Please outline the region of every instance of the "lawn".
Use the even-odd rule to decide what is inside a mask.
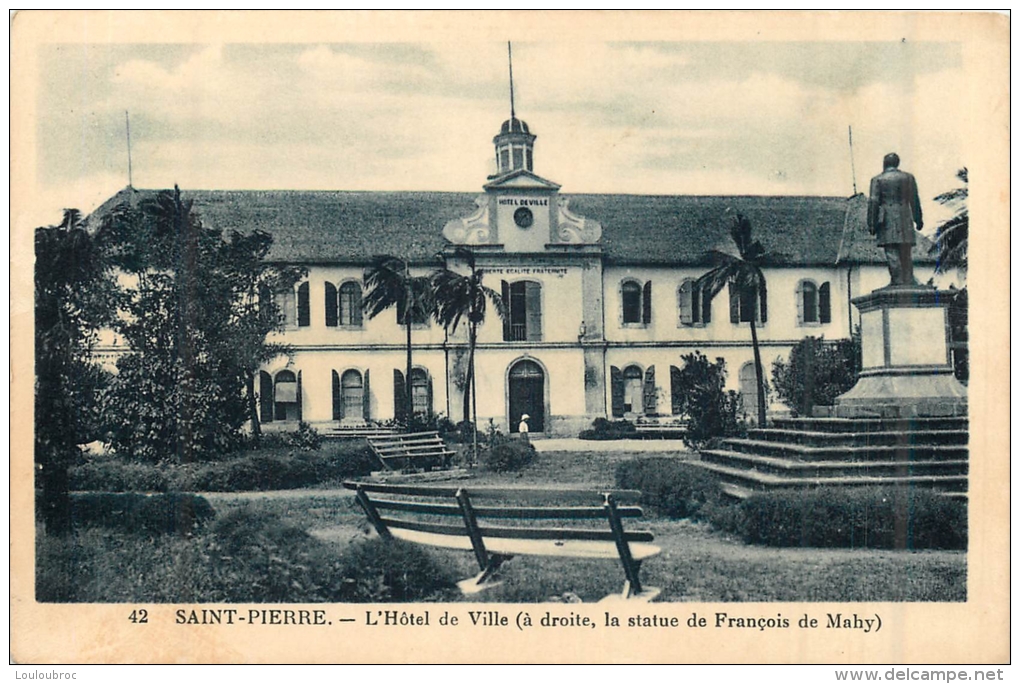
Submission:
[[[668,519],[647,511],[645,519],[631,525],[652,529],[662,553],[646,562],[641,575],[646,585],[662,588],[661,602],[785,601],[966,601],[967,553],[958,551],[902,551],[855,549],[774,548],[750,546],[703,523]],[[142,538],[109,530],[86,530],[70,541],[43,540],[38,556],[39,577],[44,578],[52,601],[175,601],[242,600],[213,586],[204,574],[217,574],[221,583],[235,581],[221,573],[222,543],[212,531],[201,532],[192,538]],[[292,572],[307,573],[309,563],[339,565],[369,534],[369,525],[348,491],[315,489],[276,492],[207,494],[220,520],[236,511],[272,516],[293,531],[290,541],[279,541],[289,533],[276,531],[277,543],[302,556]],[[620,590],[624,577],[619,562],[527,557],[517,557],[503,566],[502,585],[468,598],[447,590],[425,596],[427,600],[503,602],[594,601]],[[616,464],[632,458],[649,456],[625,451],[543,452],[521,473],[497,474],[476,470],[465,485],[492,485],[613,487]],[[475,574],[478,570],[471,553],[428,549],[415,562],[433,564],[437,572],[455,581]],[[274,597],[245,599],[296,601],[337,600],[335,594],[306,590],[314,581],[300,576],[291,595],[286,583],[274,588]],[[252,580],[243,567],[235,577],[240,584]]]

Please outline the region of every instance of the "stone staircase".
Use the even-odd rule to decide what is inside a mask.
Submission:
[[[904,485],[924,487],[965,499],[968,488],[968,424],[966,416],[904,419],[859,418],[775,418],[772,428],[751,430],[746,438],[724,440],[721,448],[703,450],[697,465],[719,477],[727,494],[737,498],[745,498],[756,492],[786,488],[871,486],[876,485]]]

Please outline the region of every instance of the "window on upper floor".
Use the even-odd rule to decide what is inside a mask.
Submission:
[[[767,323],[767,290],[763,285],[758,292],[752,288],[738,288],[731,282],[729,286],[730,316],[731,323],[737,324],[749,322],[753,320],[759,324]]]
[[[652,312],[651,299],[652,286],[650,281],[645,282],[643,286],[637,280],[626,280],[621,283],[620,291],[621,303],[621,322],[625,325],[650,325]]]
[[[275,294],[275,302],[281,317],[281,323],[284,328],[291,328],[296,327],[297,321],[297,311],[295,303],[295,294],[293,290],[289,289]]]
[[[520,281],[512,283],[502,281],[502,297],[507,310],[507,315],[503,323],[503,337],[505,341],[542,341],[542,307],[541,284],[533,281]]]
[[[363,321],[362,312],[362,288],[357,282],[349,281],[342,284],[339,290],[338,319],[339,326],[360,327]]]
[[[831,303],[830,284],[826,282],[819,285],[809,280],[801,280],[796,289],[798,325],[809,325],[830,323],[831,319]]]
[[[298,287],[297,300],[297,323],[299,327],[306,327],[310,326],[310,287],[308,282],[304,282]]]
[[[429,320],[427,313],[423,310],[413,308],[411,314],[411,320],[412,326],[428,326]],[[396,308],[396,320],[399,325],[404,325],[405,311],[405,306],[403,300],[398,300]]]
[[[703,325],[711,322],[711,300],[707,291],[703,291],[694,279],[685,279],[678,289],[678,301],[679,321],[681,325],[690,326]]]

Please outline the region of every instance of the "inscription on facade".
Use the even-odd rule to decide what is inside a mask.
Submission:
[[[495,268],[485,268],[486,274],[503,275],[554,275],[558,277],[564,277],[568,270],[567,268],[547,267],[499,267]]]
[[[500,206],[548,206],[548,198],[535,199],[527,198],[512,198],[509,197],[497,199]]]

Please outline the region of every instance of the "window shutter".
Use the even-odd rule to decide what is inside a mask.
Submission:
[[[687,280],[682,283],[678,291],[678,304],[680,323],[683,325],[689,325],[696,321],[693,313],[693,303],[695,299],[692,295],[693,287],[692,281]]]
[[[820,287],[818,292],[819,318],[820,322],[824,324],[831,322],[831,307],[830,286],[830,282],[825,282]]]
[[[332,412],[333,420],[342,420],[344,416],[343,406],[339,375],[336,370],[332,370]]]
[[[652,283],[650,280],[645,283],[643,290],[642,305],[642,323],[646,325],[651,324],[652,308],[652,303],[651,299],[652,295]]]
[[[273,412],[274,406],[272,377],[266,371],[260,371],[260,419],[262,423],[268,423],[273,421]]]
[[[309,288],[309,282],[303,282],[298,289],[298,323],[299,327],[306,327],[310,325],[310,311]]]
[[[296,393],[297,415],[298,421],[303,421],[302,388],[302,374],[299,370],[297,374]]]
[[[526,337],[528,341],[542,341],[542,335],[541,284],[529,281],[524,283],[525,293],[526,325]]]
[[[622,417],[624,414],[624,383],[621,370],[617,367],[611,365],[611,400],[612,406],[611,410],[614,417]]]
[[[331,282],[326,282],[324,287],[325,293],[324,297],[325,315],[325,325],[328,327],[335,327],[337,324],[338,308],[338,300],[336,287]]]
[[[797,320],[798,324],[803,325],[805,322],[805,284],[802,280],[798,285],[796,290]]]
[[[740,324],[740,298],[739,293],[735,284],[731,282],[729,288],[730,321],[734,324]]]
[[[501,284],[501,295],[507,314],[503,319],[503,341],[511,341],[511,320],[512,318],[510,310],[510,287],[508,282],[502,279]]]
[[[643,395],[643,403],[644,413],[648,415],[655,415],[657,412],[657,396],[655,380],[655,368],[652,364],[646,370],[644,378]]]
[[[363,325],[362,293],[360,285],[353,284],[351,288],[353,296],[352,298],[351,317],[352,325],[359,327]]]
[[[406,393],[405,380],[402,372],[398,369],[394,369],[393,374],[393,385],[394,389],[393,393],[394,405],[394,420],[399,423],[405,423],[407,418],[406,411]]]
[[[431,421],[433,414],[433,379],[430,373],[427,377],[427,397],[428,413],[428,417]]]
[[[680,380],[680,370],[675,366],[670,365],[670,369],[671,411],[672,415],[680,415],[683,411],[683,397],[681,393]]]
[[[364,372],[363,381],[363,418],[367,421],[371,419],[370,409],[371,405],[371,399],[369,379],[370,372],[367,368]]]
[[[701,307],[702,323],[707,324],[711,322],[711,318],[712,298],[707,288],[703,288],[698,294],[702,305]]]
[[[768,318],[767,295],[767,288],[764,279],[760,282],[759,294],[760,298],[759,321],[763,324],[767,323]]]

